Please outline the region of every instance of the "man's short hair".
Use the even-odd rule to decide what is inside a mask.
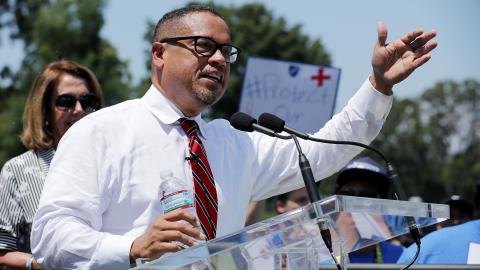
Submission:
[[[193,6],[189,6],[173,10],[165,14],[158,22],[155,28],[154,34],[151,42],[157,42],[164,38],[168,37],[169,34],[173,32],[178,32],[182,26],[179,22],[179,18],[180,19],[187,15],[192,13],[205,12],[212,14],[220,18],[225,21],[225,19],[218,11],[211,7],[205,6],[195,5],[191,5]]]

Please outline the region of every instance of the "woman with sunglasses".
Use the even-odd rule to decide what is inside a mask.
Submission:
[[[0,269],[40,269],[31,254],[30,245],[30,230],[33,217],[37,209],[44,181],[56,148],[61,138],[72,125],[86,115],[101,108],[103,98],[101,89],[96,77],[89,69],[74,62],[65,60],[50,63],[37,75],[26,101],[23,118],[23,131],[20,139],[28,151],[6,162],[0,173]]]

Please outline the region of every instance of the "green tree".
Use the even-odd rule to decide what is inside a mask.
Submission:
[[[436,173],[436,168],[441,165],[442,161],[432,157],[438,157],[430,143],[422,120],[423,114],[420,104],[416,100],[410,99],[404,99],[395,101],[384,127],[375,141],[373,145],[384,153],[396,168],[401,180],[400,185],[408,195],[420,195],[427,201],[431,201],[439,198],[433,198],[439,194],[444,195],[445,191],[440,183],[430,177]]]
[[[9,66],[1,66],[3,82],[8,81],[8,86],[4,82],[0,88],[0,120],[0,165],[8,159],[24,151],[16,135],[20,135],[22,124],[22,115],[25,99],[35,76],[46,63],[61,59],[68,59],[76,61],[90,68],[98,78],[104,92],[105,100],[107,105],[115,104],[128,98],[133,95],[130,91],[130,75],[127,69],[127,63],[119,59],[115,48],[107,41],[100,37],[100,31],[104,23],[102,13],[104,5],[104,0],[88,0],[84,1],[64,0],[57,1],[37,0],[18,0],[14,1],[0,1],[0,30],[9,31],[11,40],[22,41],[25,56],[18,71],[14,73]]]
[[[303,62],[318,64],[330,65],[330,58],[324,47],[319,39],[311,40],[307,35],[302,33],[301,25],[297,24],[290,27],[283,17],[275,17],[271,11],[261,4],[256,3],[246,4],[242,6],[227,6],[214,4],[211,2],[207,4],[220,12],[225,19],[230,28],[233,43],[242,49],[240,56],[236,63],[231,66],[231,74],[228,88],[223,98],[208,111],[207,116],[213,118],[227,118],[237,110],[239,102],[246,60],[248,56],[260,56],[270,58]],[[145,38],[150,44],[155,23],[149,22]],[[143,83],[140,87],[146,88],[149,83],[149,77],[142,81]],[[147,63],[148,70],[150,70],[150,59]],[[188,5],[194,5],[199,3],[193,2]]]
[[[438,82],[431,88],[426,90],[419,99],[405,99],[395,101],[387,121],[381,133],[373,144],[383,151],[396,167],[402,179],[402,184],[408,195],[420,195],[427,201],[435,201],[440,202],[446,199],[449,195],[458,194],[473,199],[473,183],[480,178],[480,105],[480,83],[473,80],[466,80],[460,83],[449,81]]]
[[[448,194],[453,194],[458,193],[473,199],[473,190],[474,182],[480,179],[480,148],[478,143],[480,142],[480,83],[474,80],[466,80],[462,82],[447,81],[438,83],[432,88],[427,90],[422,96],[422,103],[428,103],[426,112],[430,117],[430,121],[428,127],[433,139],[432,146],[441,147],[443,151],[437,150],[442,156],[437,157],[445,159],[445,166],[438,168],[441,182]]]

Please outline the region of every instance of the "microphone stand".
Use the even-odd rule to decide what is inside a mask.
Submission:
[[[400,185],[400,179],[394,167],[382,153],[378,150],[368,145],[356,142],[350,141],[336,141],[321,139],[309,136],[308,137],[308,133],[305,139],[323,143],[338,144],[349,145],[353,145],[365,148],[375,153],[381,157],[384,161],[386,165],[388,175],[395,188],[396,192],[394,192],[395,198],[397,200],[405,200],[406,197]],[[421,245],[420,237],[420,233],[414,217],[410,216],[405,217],[410,234],[417,245],[418,249],[420,249],[420,243]]]
[[[302,175],[309,198],[312,203],[321,200],[316,187],[311,167],[308,160],[302,151],[297,136],[303,139],[324,143],[344,145],[352,145],[362,147],[378,154],[385,162],[387,166],[387,171],[390,179],[394,184],[397,190],[403,195],[403,190],[398,188],[399,180],[398,174],[395,171],[393,166],[379,150],[364,144],[352,141],[336,141],[316,138],[312,137],[307,134],[285,126],[285,122],[276,116],[271,114],[265,113],[260,116],[260,125],[254,118],[244,113],[238,112],[231,116],[230,122],[233,127],[240,130],[248,132],[257,131],[270,136],[282,139],[293,139],[299,153],[299,163]],[[334,255],[332,246],[331,237],[327,222],[324,218],[318,218],[322,213],[321,209],[317,208],[316,204],[313,204],[315,212],[317,216],[317,223],[319,227],[322,238],[332,257],[338,270],[343,270]],[[415,256],[411,262],[401,270],[409,268],[415,262],[420,250],[420,234],[414,217],[408,216],[406,220],[409,230],[417,246],[417,251]],[[290,136],[281,135],[276,132],[288,132]],[[395,195],[397,200],[399,199],[396,193]]]
[[[321,236],[338,270],[342,270],[342,269],[334,254],[330,231],[328,227],[328,222],[323,218],[323,214],[321,209],[315,202],[322,200],[317,189],[315,182],[312,170],[309,162],[302,150],[300,144],[296,135],[291,133],[291,137],[294,141],[299,155],[299,164],[302,176],[309,198],[312,203],[316,216],[317,224],[319,228]]]
[[[308,135],[308,134],[299,133],[303,135],[301,138],[317,142],[333,144],[344,145],[352,145],[361,147],[369,150],[375,153],[383,159],[386,165],[388,175],[390,180],[393,184],[397,192],[394,192],[395,198],[397,200],[405,200],[405,195],[402,189],[399,184],[400,183],[400,179],[394,167],[383,154],[378,150],[368,145],[352,141],[336,141],[316,138]],[[402,268],[402,270],[407,269],[415,262],[418,256],[421,247],[420,232],[418,226],[414,217],[410,216],[406,216],[405,220],[407,224],[409,232],[414,241],[417,246],[417,251],[414,257],[411,261],[406,267]],[[291,136],[298,135],[299,132],[296,131],[291,133]],[[289,128],[288,133],[293,130]]]
[[[400,185],[400,179],[393,166],[383,154],[378,150],[368,145],[362,143],[351,141],[338,141],[315,138],[305,133],[296,130],[285,125],[285,121],[274,115],[267,113],[263,113],[259,118],[260,125],[267,127],[276,132],[280,132],[284,131],[288,133],[296,140],[297,139],[293,136],[297,136],[303,139],[324,143],[342,145],[351,145],[358,146],[371,151],[380,156],[384,161],[386,165],[389,178],[391,182],[393,182],[395,189],[400,195],[400,199],[405,200],[405,195]],[[417,246],[417,251],[411,262],[405,267],[402,270],[409,268],[417,259],[420,249],[421,242],[420,239],[420,233],[415,218],[411,216],[404,217],[405,218],[409,231]],[[399,196],[395,193],[396,200],[399,200]],[[296,141],[297,149],[299,146],[298,142]]]

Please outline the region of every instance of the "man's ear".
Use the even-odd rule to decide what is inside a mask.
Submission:
[[[285,203],[279,200],[278,199],[275,203],[275,211],[279,214],[285,213],[286,211],[285,207]]]
[[[164,62],[164,57],[165,47],[162,43],[156,42],[155,42],[152,44],[151,51],[152,62],[155,67],[160,68],[163,66]]]

